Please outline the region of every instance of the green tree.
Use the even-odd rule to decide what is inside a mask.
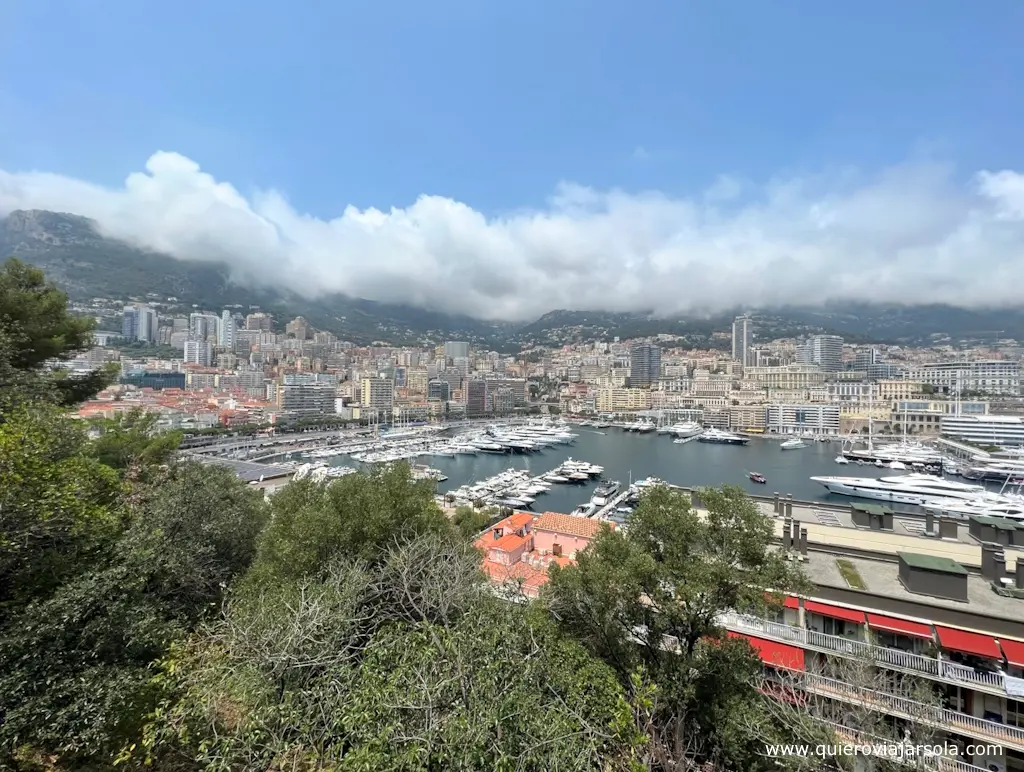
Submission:
[[[119,470],[150,468],[166,463],[181,442],[181,432],[158,433],[155,428],[159,416],[153,413],[147,413],[137,408],[114,418],[95,422],[92,428],[101,432],[92,442],[91,453],[106,465]]]
[[[374,564],[349,557],[334,558],[318,575],[261,587],[258,593],[237,595],[229,604],[224,622],[180,649],[166,662],[161,680],[169,695],[147,736],[148,760],[160,769],[448,770],[603,770],[634,769],[633,749],[638,740],[623,692],[612,671],[563,634],[540,609],[499,601],[480,580],[477,552],[452,533],[423,535],[385,550]]]
[[[67,358],[92,347],[93,319],[73,316],[68,312],[66,295],[45,279],[44,272],[10,257],[4,264],[0,274],[0,326],[12,337],[17,349],[11,359],[12,366],[23,371],[41,367],[46,360]]]
[[[69,312],[66,295],[45,279],[44,272],[10,257],[0,269],[0,375],[14,376],[0,379],[0,410],[18,399],[43,396],[57,399],[64,404],[73,404],[88,398],[109,384],[112,372],[106,368],[80,377],[59,373],[45,378],[41,372],[46,362],[53,360],[67,360],[92,346],[93,319],[75,316]]]
[[[106,549],[123,528],[124,514],[120,502],[123,490],[116,472],[89,455],[84,430],[53,406],[24,405],[7,414],[0,426],[0,622],[5,610],[49,594],[56,587],[86,566]]]
[[[272,501],[273,519],[261,541],[255,576],[275,581],[313,575],[338,557],[353,557],[373,563],[394,540],[406,540],[424,532],[449,533],[454,527],[435,502],[433,481],[413,479],[408,464],[403,463],[361,474],[350,475],[328,482],[317,482],[307,479],[292,483],[275,495]]]
[[[718,763],[737,768],[756,769],[762,762],[763,739],[751,726],[771,732],[770,719],[753,684],[760,667],[745,643],[726,638],[717,620],[723,611],[763,612],[768,604],[764,590],[791,591],[803,587],[803,579],[783,555],[771,548],[773,524],[739,488],[705,489],[698,493],[704,512],[692,507],[689,495],[661,486],[647,493],[631,519],[627,533],[605,530],[577,559],[577,565],[554,569],[544,596],[561,625],[616,671],[623,685],[634,689],[649,688],[654,696],[649,709],[640,711],[641,726],[650,739],[645,762],[655,769],[671,769],[688,760]]]
[[[500,511],[494,507],[479,509],[469,506],[458,506],[451,521],[465,538],[470,540],[477,536],[484,528],[500,519]]]
[[[167,653],[172,642],[183,639],[201,622],[219,615],[222,597],[233,578],[247,569],[255,553],[257,536],[266,520],[261,496],[225,470],[194,464],[174,464],[144,486],[137,486],[129,503],[130,524],[106,555],[63,583],[54,592],[3,618],[0,628],[0,703],[5,707],[0,729],[0,747],[9,753],[26,748],[77,769],[110,769],[117,751],[136,736],[158,697],[152,682],[152,663]]]

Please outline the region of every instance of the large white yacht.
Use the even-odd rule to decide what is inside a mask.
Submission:
[[[749,438],[714,428],[710,428],[703,431],[697,438],[697,442],[708,443],[740,445],[745,445],[749,442]]]
[[[975,516],[999,517],[1024,522],[1024,499],[1018,496],[1001,496],[993,499],[986,498],[963,500],[947,498],[925,501],[922,506],[926,510],[936,514],[966,519]]]
[[[705,429],[699,424],[692,421],[685,421],[687,422],[678,423],[668,427],[668,432],[679,438],[686,438],[696,436],[702,433]]]
[[[832,493],[852,497],[915,505],[922,505],[927,501],[939,499],[974,500],[996,498],[1002,498],[987,491],[983,486],[951,481],[932,475],[912,473],[905,475],[876,478],[838,477],[811,477],[810,479],[821,484]]]

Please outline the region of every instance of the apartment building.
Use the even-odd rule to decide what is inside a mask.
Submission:
[[[822,370],[828,372],[837,372],[843,369],[843,351],[844,341],[840,336],[832,335],[813,335],[802,341],[796,347],[796,362],[805,365],[816,365]]]
[[[922,394],[923,390],[923,384],[918,381],[898,379],[881,379],[877,381],[878,393],[878,397],[880,401],[889,402],[900,399],[905,399]]]
[[[394,402],[394,390],[393,383],[390,379],[377,377],[364,377],[361,381],[361,394],[360,399],[361,407],[365,414],[378,414],[382,412],[388,412],[392,409]]]
[[[765,422],[767,432],[779,434],[791,434],[838,435],[840,431],[840,411],[838,405],[828,404],[775,404],[768,406]]]
[[[795,364],[776,367],[749,367],[745,369],[745,378],[758,383],[763,387],[768,388],[787,390],[799,390],[824,385],[827,374],[816,365]]]
[[[751,325],[752,321],[749,316],[740,316],[735,319],[732,325],[732,359],[744,366],[751,364]]]
[[[805,597],[775,596],[781,607],[767,618],[728,612],[719,621],[732,636],[746,638],[764,663],[767,673],[789,689],[806,692],[836,707],[831,722],[842,737],[861,739],[861,727],[850,725],[859,709],[875,712],[886,719],[898,734],[917,726],[935,737],[934,744],[948,743],[960,750],[958,756],[935,759],[930,768],[960,772],[1024,772],[1024,561],[1017,561],[1024,546],[1024,528],[985,517],[968,521],[895,515],[885,508],[869,506],[837,507],[824,514],[777,498],[763,507],[773,516],[777,541],[802,567],[815,586]],[[926,688],[911,690],[897,679],[909,676]]]
[[[965,392],[980,392],[1003,395],[1020,395],[1021,377],[1021,363],[1016,361],[994,360],[961,362],[960,361],[929,363],[914,365],[908,369],[908,379],[918,381],[931,387],[939,393],[952,394],[958,391]]]
[[[651,409],[652,394],[649,390],[632,388],[602,388],[597,391],[597,411],[604,413],[609,413],[644,410]]]
[[[631,387],[649,387],[658,380],[661,374],[661,349],[657,345],[645,343],[633,343],[630,349],[630,368],[629,383]]]

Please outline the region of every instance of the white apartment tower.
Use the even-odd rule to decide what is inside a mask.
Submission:
[[[751,337],[750,330],[751,320],[749,316],[745,315],[735,318],[732,327],[732,359],[739,362],[745,366],[749,366]]]
[[[202,340],[184,341],[184,348],[183,359],[185,364],[192,364],[207,367],[212,366],[213,356],[213,347],[208,341]]]
[[[223,310],[221,317],[218,332],[218,345],[229,349],[233,348],[235,339],[236,323],[234,318],[229,310]]]
[[[812,335],[797,345],[796,360],[798,364],[816,364],[824,371],[829,372],[837,372],[843,370],[843,350],[844,342],[842,337],[835,335]]]

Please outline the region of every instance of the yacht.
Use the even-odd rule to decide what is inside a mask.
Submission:
[[[1014,500],[1010,497],[1005,497],[1007,501],[1000,501],[989,499],[966,500],[950,499],[938,499],[926,501],[922,505],[925,510],[935,514],[966,519],[975,516],[999,517],[1024,522],[1024,500]]]
[[[592,502],[587,502],[589,503],[579,505],[571,514],[574,516],[585,517],[590,517],[597,511],[598,507]]]
[[[700,424],[690,421],[676,424],[670,427],[670,432],[678,438],[682,439],[695,436],[700,434],[705,430]]]
[[[927,501],[937,499],[947,499],[970,500],[994,496],[982,486],[951,481],[932,475],[912,473],[906,475],[872,478],[842,477],[810,477],[812,481],[822,484],[829,492],[852,497],[915,505],[922,505]]]
[[[749,442],[749,438],[714,428],[710,428],[703,431],[697,438],[697,442],[708,443],[738,445],[745,445]]]
[[[599,507],[602,507],[608,504],[619,490],[619,484],[616,480],[603,485],[599,486],[595,491],[592,497],[591,502]]]
[[[647,433],[654,432],[657,427],[653,422],[647,420],[638,422],[634,427],[634,431],[641,433]]]
[[[999,482],[1015,480],[1024,476],[1024,462],[1013,460],[994,460],[981,465],[972,467],[963,473],[964,478],[975,480],[985,480]]]
[[[800,438],[794,438],[789,440],[785,441],[780,444],[780,449],[785,450],[792,450],[807,447],[807,444]]]

